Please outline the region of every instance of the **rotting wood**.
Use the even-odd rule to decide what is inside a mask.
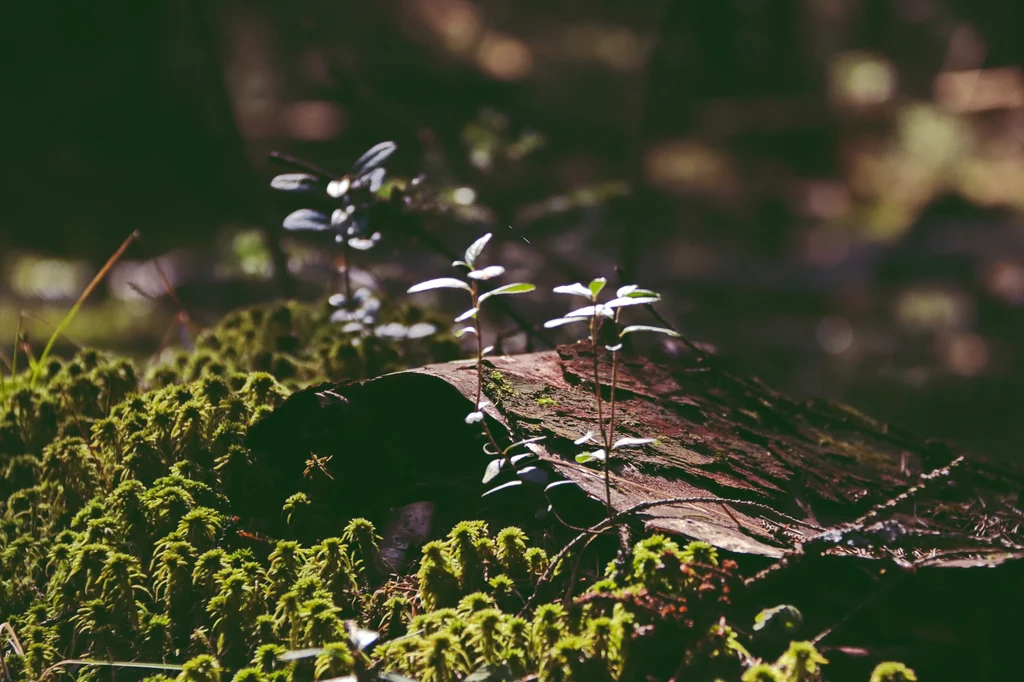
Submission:
[[[683,359],[671,366],[656,364],[635,355],[621,358],[617,389],[617,436],[657,438],[656,444],[615,453],[612,502],[618,512],[648,503],[640,516],[648,528],[706,541],[722,549],[774,558],[793,555],[809,540],[818,552],[884,557],[905,565],[989,565],[1024,556],[1024,514],[1017,507],[1024,478],[1006,467],[971,457],[939,480],[918,488],[923,473],[942,471],[961,456],[941,442],[921,440],[840,405],[822,401],[799,402],[781,395],[755,379],[739,378],[697,358]],[[572,441],[596,424],[593,390],[592,356],[586,344],[576,344],[545,352],[490,358],[485,365],[485,391],[492,403],[486,414],[506,429],[508,441],[544,435],[534,450],[555,474],[573,481],[595,500],[604,499],[603,477],[598,469],[577,464],[572,458],[581,451]],[[454,362],[427,366],[333,389],[336,394],[357,400],[361,386],[383,396],[409,388],[408,375],[428,376],[455,388],[465,399],[468,413],[476,391],[475,365]],[[463,462],[470,476],[482,474],[486,458]],[[431,402],[431,383],[416,382],[420,401]],[[462,424],[457,409],[451,416],[454,429]],[[602,379],[609,376],[606,358],[602,357]],[[703,501],[665,504],[675,498]],[[732,505],[708,500],[732,499]]]

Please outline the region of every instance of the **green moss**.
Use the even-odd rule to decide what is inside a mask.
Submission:
[[[556,406],[559,404],[557,400],[549,397],[543,397],[536,399],[536,404],[539,406]]]

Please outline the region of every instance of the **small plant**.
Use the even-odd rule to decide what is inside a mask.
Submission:
[[[620,328],[619,322],[622,309],[631,306],[652,304],[660,300],[660,295],[655,292],[632,285],[620,287],[613,299],[604,303],[599,303],[599,297],[607,282],[606,278],[598,278],[591,281],[587,286],[577,283],[555,287],[553,292],[588,298],[590,305],[569,312],[565,316],[547,321],[544,326],[550,328],[581,322],[589,322],[589,340],[593,357],[593,386],[597,416],[599,440],[595,438],[595,431],[589,431],[574,443],[578,445],[594,442],[600,446],[597,450],[578,455],[575,460],[580,463],[599,461],[603,464],[606,505],[609,519],[614,516],[611,494],[610,471],[613,450],[644,445],[655,442],[654,438],[614,438],[618,357],[623,345],[623,340],[627,335],[637,332],[650,332],[679,337],[678,333],[670,329],[645,325],[632,325]],[[614,325],[616,343],[603,346],[611,355],[611,376],[607,423],[604,415],[605,401],[602,394],[599,367],[601,343],[599,339],[602,323],[609,319]]]
[[[290,173],[278,175],[271,182],[271,187],[277,190],[314,196],[318,202],[325,200],[337,206],[331,213],[309,208],[298,209],[284,218],[283,227],[290,232],[313,234],[333,234],[335,243],[341,248],[341,262],[339,269],[343,279],[343,293],[333,301],[353,313],[356,308],[367,309],[366,294],[359,301],[353,296],[350,273],[351,250],[365,251],[374,247],[380,240],[382,234],[370,231],[368,210],[386,178],[386,169],[381,165],[398,149],[394,142],[386,141],[373,146],[358,158],[347,173],[335,179],[323,172]],[[366,317],[367,310],[360,310],[364,314],[343,321],[356,323]]]
[[[455,318],[455,323],[472,322],[455,331],[455,336],[460,337],[468,333],[476,336],[476,364],[477,384],[473,410],[465,418],[467,424],[480,423],[492,450],[484,450],[490,454],[499,456],[498,464],[491,463],[485,474],[484,483],[488,482],[496,476],[503,463],[511,463],[510,452],[516,447],[539,440],[539,438],[527,439],[503,448],[498,445],[485,420],[483,409],[491,403],[483,398],[484,375],[483,366],[484,357],[493,350],[493,346],[484,347],[480,314],[483,303],[491,297],[525,293],[535,290],[535,285],[528,283],[515,283],[503,285],[485,292],[480,292],[480,283],[499,277],[506,271],[501,265],[478,266],[478,260],[492,235],[487,233],[471,244],[464,254],[464,259],[454,261],[452,266],[466,270],[466,280],[448,277],[433,279],[416,284],[407,290],[411,294],[442,288],[459,289],[466,291],[470,297],[470,308]]]

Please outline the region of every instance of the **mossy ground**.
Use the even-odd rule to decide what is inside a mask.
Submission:
[[[365,377],[458,355],[458,348],[448,335],[401,341],[338,334],[328,307],[287,302],[233,312],[197,338],[193,352],[178,352],[143,371],[126,359],[87,349],[67,360],[48,360],[33,387],[29,371],[4,379],[0,402],[0,618],[6,623],[1,674],[18,681],[65,675],[81,680],[155,680],[164,675],[186,680],[312,680],[354,674],[364,680],[387,671],[426,681],[461,680],[476,670],[489,673],[474,679],[513,679],[535,673],[545,680],[667,679],[685,672],[704,677],[809,680],[819,677],[821,659],[809,645],[794,645],[776,664],[754,667],[738,633],[724,623],[734,567],[700,542],[683,547],[661,536],[647,538],[608,567],[603,580],[582,584],[592,572],[568,557],[550,572],[551,555],[513,527],[493,534],[483,522],[465,521],[425,547],[414,575],[388,575],[377,562],[378,533],[367,520],[351,519],[342,533],[304,546],[289,537],[260,539],[248,535],[236,509],[262,464],[245,445],[246,430],[298,387],[327,380]],[[310,502],[301,493],[290,496],[282,509],[266,510],[290,530],[303,525]],[[384,317],[409,325],[428,318],[416,308],[392,307]],[[68,659],[167,665],[165,670],[59,663]],[[381,642],[371,650],[357,626],[380,632]],[[526,604],[545,572],[553,574],[536,603]],[[884,679],[913,679],[894,667]],[[499,374],[490,378],[499,394],[504,388]]]

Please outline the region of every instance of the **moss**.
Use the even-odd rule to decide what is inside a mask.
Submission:
[[[543,397],[536,399],[536,404],[539,406],[556,406],[559,404],[557,400],[549,397]]]

